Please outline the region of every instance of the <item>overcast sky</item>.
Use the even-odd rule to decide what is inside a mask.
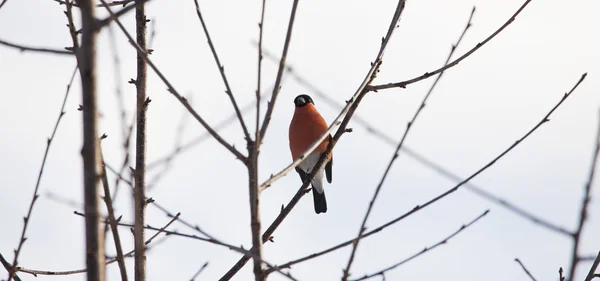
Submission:
[[[594,148],[600,104],[600,17],[600,2],[592,0],[566,1],[534,0],[505,31],[463,62],[446,72],[406,140],[406,146],[462,177],[470,176],[532,128],[586,72],[587,79],[537,132],[471,182],[490,192],[567,229],[574,231]],[[353,278],[385,268],[443,239],[488,209],[491,213],[446,244],[386,274],[387,280],[529,280],[514,259],[519,257],[538,280],[557,280],[559,267],[569,268],[572,239],[538,226],[463,188],[450,196],[360,243],[351,273]],[[76,63],[74,57],[26,52],[0,45],[0,253],[12,261],[46,145],[59,112],[67,84]],[[328,1],[304,0],[299,3],[288,60],[295,71],[340,104],[349,99],[363,79],[375,57],[398,1]],[[275,242],[264,245],[264,259],[277,265],[333,246],[356,236],[368,203],[395,149],[352,121],[353,133],[345,134],[334,150],[333,183],[325,185],[329,208],[326,214],[315,215],[311,195],[305,196],[275,233]],[[35,205],[18,265],[28,268],[54,271],[79,269],[85,266],[84,220],[72,212],[82,208],[51,199],[48,194],[79,203],[83,201],[81,147],[80,81],[77,75],[47,161],[40,187],[41,198]],[[147,193],[164,207],[228,243],[251,247],[246,168],[212,138],[174,158],[171,168]],[[458,1],[408,1],[399,26],[388,47],[376,84],[406,80],[440,67],[464,27],[474,4],[477,8],[472,25],[456,53],[463,54],[501,26],[523,4],[521,0],[493,1],[462,0]],[[180,93],[189,98],[200,115],[213,125],[228,117],[233,111],[199,23],[192,0],[155,0],[148,4],[149,31],[155,30],[151,58]],[[242,108],[255,101],[257,52],[251,41],[257,40],[261,1],[203,0],[199,3],[235,96]],[[115,71],[109,29],[100,32],[98,51],[98,93],[101,115],[99,132],[109,135],[102,143],[107,163],[118,168],[123,158],[121,127],[115,89],[122,86],[130,122],[135,104],[135,87],[126,81],[136,76],[135,52],[119,29],[113,27],[120,63],[120,77]],[[204,242],[169,236],[147,254],[148,280],[189,280],[206,261],[210,264],[197,280],[218,280],[241,256],[236,252]],[[367,226],[370,230],[408,211],[452,187],[454,183],[405,154],[401,153],[384,185]],[[0,11],[0,39],[19,44],[60,49],[71,45],[62,6],[51,0],[9,0]],[[153,72],[148,79],[148,162],[167,156],[181,139],[184,143],[206,132],[168,91]],[[300,93],[311,94],[319,111],[330,123],[340,111],[287,75],[261,150],[259,175],[262,181],[292,162],[288,147],[288,128],[294,109],[293,98]],[[406,87],[367,94],[356,114],[398,141],[433,79]],[[291,273],[300,280],[339,280],[350,253],[349,247],[292,267]],[[293,1],[268,0],[265,19],[264,48],[280,55]],[[261,194],[262,229],[267,227],[300,186],[299,177],[292,172]],[[595,185],[580,253],[595,256],[600,248],[600,186]],[[125,222],[133,222],[130,193],[123,184],[115,206]],[[234,122],[221,132],[224,138],[245,153],[245,143],[239,123]],[[159,228],[170,220],[160,211],[149,205],[147,222]],[[264,59],[263,88],[273,85],[277,64]],[[35,277],[21,273],[22,280],[84,280],[85,275]],[[120,228],[125,251],[132,249],[133,241],[128,228]],[[233,280],[251,280],[253,271],[248,264]],[[134,29],[134,17],[132,12],[121,19],[131,33]],[[109,280],[119,280],[117,264],[107,266]],[[244,114],[250,129],[254,130],[254,111]],[[197,234],[181,224],[175,222],[170,229]],[[592,263],[582,263],[578,276],[581,281]],[[162,168],[149,169],[149,183]],[[129,275],[133,276],[133,258],[127,261]],[[114,245],[108,242],[107,253],[114,256]],[[286,280],[274,273],[268,280]],[[178,126],[186,124],[179,138]],[[98,18],[107,14],[98,8]]]

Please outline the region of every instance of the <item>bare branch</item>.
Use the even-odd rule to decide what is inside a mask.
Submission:
[[[184,111],[176,129],[176,134],[174,138],[174,142],[173,149],[176,151],[182,148],[182,136],[183,136],[189,115],[186,110]],[[172,167],[171,163],[174,158],[168,158],[164,164],[163,168],[155,174],[150,181],[150,184],[147,184],[147,190],[152,190],[157,185],[159,181]],[[214,129],[218,131],[217,125]],[[233,115],[235,119],[235,112]],[[211,136],[207,135],[207,138]]]
[[[17,271],[31,274],[35,276],[40,275],[71,275],[76,274],[85,273],[89,270],[84,269],[64,271],[56,271],[40,270],[30,269],[19,267],[17,267]],[[159,229],[156,233],[145,242],[146,247],[160,234],[166,232],[166,228],[170,226],[178,218],[179,212],[175,217],[168,222],[165,226]],[[124,257],[133,257],[135,253],[135,249],[125,254],[124,253]],[[114,263],[117,261],[117,257],[106,261],[106,265]],[[84,216],[87,220],[87,215],[76,212],[73,212],[77,215]],[[118,224],[121,225],[121,223]]]
[[[299,0],[294,0],[292,7],[291,13],[284,45],[282,55],[280,60],[279,67],[276,78],[272,93],[270,102],[268,104],[264,119],[259,134],[261,138],[256,141],[259,145],[262,144],[266,131],[270,121],[271,117],[281,86],[281,82],[285,67],[286,60],[289,47],[291,39],[294,22],[297,8]]]
[[[137,5],[129,5],[118,11],[114,13],[111,13],[111,15],[104,19],[100,20],[98,20],[97,29],[99,30],[111,23],[113,20],[117,20],[120,17],[134,9]],[[112,6],[102,0],[99,1],[103,2],[97,6],[102,7],[103,7],[107,5]],[[146,4],[153,0],[146,0],[145,2]]]
[[[370,231],[363,234],[360,239],[370,236],[406,218],[428,206],[453,193],[476,176],[487,169],[513,149],[541,126],[550,120],[549,117],[574,91],[585,78],[587,74],[584,74],[571,90],[563,96],[559,102],[530,130],[523,136],[505,150],[495,158],[470,176],[459,183],[452,188],[428,201],[426,203],[418,205],[410,211]],[[349,245],[357,239],[352,239],[320,252],[286,263],[278,267],[285,268],[290,266],[334,251]]]
[[[109,186],[108,179],[105,167],[105,163],[103,158],[102,147],[100,142],[97,147],[100,151],[100,160],[102,164],[102,168],[101,179],[104,191],[104,201],[106,205],[108,212],[108,219],[111,230],[112,231],[115,248],[117,255],[116,259],[118,263],[119,268],[122,281],[127,281],[128,279],[120,236],[118,230],[118,222],[115,216],[112,199]],[[105,136],[103,134],[103,138],[99,139],[102,140]]]
[[[247,166],[249,177],[249,198],[250,204],[251,226],[252,247],[251,252],[253,256],[254,265],[253,270],[256,281],[262,281],[266,280],[266,276],[261,265],[262,255],[262,247],[261,226],[259,197],[260,189],[258,183],[258,156],[261,142],[260,119],[260,97],[261,75],[262,49],[262,44],[263,26],[265,6],[265,0],[262,1],[261,19],[259,25],[259,37],[257,83],[257,89],[255,93],[256,97],[256,107],[255,138],[253,142],[246,133],[247,144],[248,148],[249,162]],[[290,20],[284,53],[286,52],[289,45],[289,40],[295,15],[296,8],[298,1],[295,0]],[[277,84],[281,82],[281,76],[278,76],[274,86],[274,93]],[[241,120],[241,113],[237,112]],[[197,0],[194,0],[197,6]],[[198,15],[200,16],[199,10]]]
[[[346,267],[343,271],[342,281],[347,281],[350,274],[350,269],[352,265],[361,236],[365,230],[366,223],[384,182],[393,164],[398,157],[400,149],[401,149],[412,126],[415,122],[420,113],[425,107],[427,101],[444,72],[440,72],[439,74],[423,99],[421,103],[408,125],[396,148],[390,161],[377,187],[369,204],[358,233],[357,238],[353,244],[350,256]],[[475,7],[473,7],[468,21],[459,38],[455,44],[453,44],[449,54],[445,62],[446,65],[450,60],[454,52],[469,28],[475,11]]]
[[[209,262],[205,262],[202,266],[193,276],[190,281],[194,281],[197,277],[198,276],[199,276],[204,269],[208,266]]]
[[[517,262],[525,272],[530,278],[533,281],[537,281],[529,271],[524,265],[518,258],[515,258],[515,262]]]
[[[133,0],[117,0],[106,3],[109,6],[121,6],[125,7],[127,4],[132,3],[135,1]],[[61,5],[68,5],[68,3],[67,1],[59,0],[52,0],[54,1]],[[96,7],[103,7],[103,4],[96,4]],[[79,5],[75,5],[73,6],[79,7]]]
[[[78,67],[75,67],[66,88],[65,95],[61,107],[60,112],[55,123],[51,136],[47,139],[46,146],[41,165],[36,182],[32,198],[30,202],[27,214],[24,218],[24,224],[21,233],[18,246],[14,252],[14,257],[11,268],[15,268],[18,264],[18,258],[22,248],[27,238],[25,237],[35,203],[39,197],[39,188],[41,181],[42,175],[44,170],[50,147],[55,136],[59,125],[61,120],[65,113],[64,109],[65,109],[66,102],[69,95],[70,89],[77,71]],[[14,276],[14,270],[9,270],[9,275],[8,280],[10,281]]]
[[[136,153],[134,177],[135,181],[134,194],[134,238],[135,250],[134,273],[135,281],[146,281],[146,258],[145,234],[144,227],[146,224],[146,176],[147,118],[146,118],[148,106],[151,101],[146,92],[147,76],[147,66],[144,57],[147,53],[146,42],[146,25],[145,0],[135,0],[136,36],[136,42],[142,52],[137,52],[137,75],[135,83],[137,92],[136,115]],[[110,9],[107,5],[105,8]]]
[[[306,189],[314,177],[316,172],[321,170],[325,164],[325,160],[337,142],[346,131],[346,127],[353,115],[360,102],[366,93],[365,87],[373,81],[381,64],[384,52],[398,23],[401,14],[404,9],[405,1],[399,0],[398,4],[385,37],[381,44],[380,49],[365,78],[348,103],[348,104],[333,123],[336,125],[341,122],[339,129],[335,133],[326,150],[322,154],[311,173],[309,173],[306,180],[298,190],[295,195],[263,234],[262,237],[263,242],[269,240],[271,236],[307,191]],[[250,257],[244,255],[219,281],[229,280],[243,267]],[[321,143],[324,138],[329,135],[329,132],[333,130],[334,126],[332,124],[324,134],[303,154],[311,153],[316,148],[316,144]],[[272,177],[268,182],[273,182],[275,177],[280,177],[286,173],[301,162],[303,156],[301,156],[296,161],[277,175]]]
[[[370,91],[375,91],[393,88],[404,88],[408,85],[425,79],[430,77],[455,66],[480,48],[487,43],[512,23],[521,12],[532,0],[527,0],[522,5],[512,16],[512,17],[493,33],[483,41],[479,43],[474,47],[463,55],[455,60],[438,69],[431,72],[427,72],[421,76],[408,80],[400,82],[373,86],[366,88]]]
[[[600,117],[599,119],[596,140],[596,144],[589,173],[588,179],[584,189],[584,196],[582,200],[581,209],[577,230],[574,233],[573,237],[574,243],[572,253],[571,265],[570,272],[568,276],[568,280],[574,280],[575,274],[579,260],[579,256],[578,253],[581,236],[588,213],[588,207],[591,197],[591,191],[594,181],[596,165],[598,161],[598,157],[600,153]],[[593,279],[593,275],[600,262],[600,252],[599,254],[585,279],[585,281],[589,281]]]
[[[66,9],[65,14],[67,18],[67,24],[72,42],[72,47],[71,51],[74,51],[76,56],[78,52],[80,47],[80,45],[78,39],[78,34],[75,27],[72,10],[73,6],[74,5],[72,0],[68,0],[64,3],[66,3]]]
[[[247,163],[247,157],[242,154],[234,147],[228,143],[194,110],[183,96],[178,93],[172,85],[150,59],[146,53],[133,39],[133,38],[118,19],[116,14],[107,6],[105,6],[106,9],[122,31],[129,40],[129,43],[136,49],[138,53],[154,71],[168,88],[168,91],[176,97],[205,129],[220,143],[232,153],[241,161],[245,164]],[[99,0],[104,3],[106,2],[103,0]]]
[[[374,273],[369,274],[357,279],[353,279],[352,281],[364,280],[381,275],[383,276],[386,272],[390,271],[418,257],[434,249],[439,246],[447,244],[448,241],[470,226],[475,223],[489,213],[489,210],[487,210],[467,224],[463,225],[456,231],[439,242],[429,247],[425,247],[424,249],[405,259],[391,266],[385,268]]]
[[[166,155],[148,164],[147,167],[150,171],[160,165],[166,166],[176,157],[196,145],[200,144],[205,141],[211,137],[210,133],[206,132],[202,134],[182,145],[177,146],[170,152]],[[214,126],[214,130],[218,132],[220,130],[225,128],[235,121],[237,116],[234,112],[225,119],[218,123]],[[255,106],[253,103],[249,103],[241,109],[242,114],[245,114],[249,111]],[[162,171],[153,178],[153,183],[150,185],[154,185],[154,181],[158,180],[159,174],[164,173],[164,171]],[[261,94],[261,98],[265,98],[266,94]]]
[[[198,0],[194,0],[197,15],[200,21],[208,42],[210,48],[220,73],[223,81],[226,88],[226,93],[229,97],[236,113],[246,139],[248,140],[250,139],[250,135],[238,106],[225,74],[224,67],[220,62],[217,53],[210,36],[205,22],[203,18],[199,7]]]
[[[63,55],[74,55],[73,51],[65,50],[53,49],[41,47],[32,47],[19,44],[11,43],[4,40],[0,39],[0,45],[8,46],[9,47],[18,49],[21,51],[29,51],[47,53]]]
[[[261,94],[260,96],[261,90],[261,81],[262,67],[263,53],[262,46],[264,18],[265,11],[266,5],[266,1],[262,0],[262,5],[260,21],[258,25],[259,27],[258,53],[257,82],[257,89],[255,93],[256,97],[256,118],[255,131],[256,149],[259,150],[261,144],[260,123],[260,112]],[[283,79],[283,73],[282,76]]]
[[[599,274],[595,274],[596,271],[600,263],[600,252],[599,250],[598,254],[594,260],[593,258],[593,264],[587,276],[585,281],[589,281],[595,278],[595,277],[599,277]],[[580,259],[580,261],[583,261],[583,259]]]
[[[248,144],[249,162],[247,166],[248,167],[249,181],[249,193],[251,224],[252,246],[251,251],[253,255],[254,266],[253,269],[256,281],[262,281],[266,280],[266,277],[261,266],[262,254],[262,249],[261,228],[259,196],[258,175],[258,140],[254,141],[247,139]]]

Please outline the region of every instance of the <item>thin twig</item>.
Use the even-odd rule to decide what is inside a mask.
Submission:
[[[243,163],[247,164],[247,158],[242,154],[233,146],[228,143],[191,107],[187,100],[178,92],[149,58],[145,51],[140,47],[118,19],[118,15],[112,12],[109,6],[104,6],[110,15],[115,21],[119,27],[129,40],[129,42],[137,51],[140,55],[159,77],[168,88],[168,91],[180,101],[203,127],[220,143],[233,154]],[[105,3],[105,0],[99,0],[104,3]]]
[[[114,190],[112,196],[114,200],[116,200],[120,187],[121,175],[125,172],[127,167],[129,167],[131,137],[137,116],[134,114],[130,125],[128,125],[126,108],[125,103],[125,97],[123,96],[121,74],[121,62],[117,47],[117,42],[115,36],[114,25],[109,25],[108,31],[110,42],[110,46],[113,57],[115,88],[115,94],[117,102],[117,107],[119,111],[119,118],[121,125],[123,155],[124,155],[122,164],[115,180]],[[110,168],[112,172],[117,172]]]
[[[571,231],[567,230],[563,227],[537,216],[510,202],[495,195],[472,183],[467,183],[463,186],[476,195],[496,204],[540,226],[552,231],[571,237],[572,235]],[[464,179],[455,173],[435,162],[429,158],[405,145],[400,149],[408,156],[440,175],[457,183]],[[303,77],[290,66],[286,66],[287,70],[297,83],[303,86],[331,107],[339,111],[343,107],[313,84]],[[385,132],[372,126],[370,122],[357,114],[352,118],[354,122],[364,127],[366,131],[385,143],[393,147],[397,146],[397,141],[395,140]],[[279,60],[274,55],[263,48],[263,54],[272,61]]]
[[[7,1],[8,0],[3,0],[1,4],[0,2],[0,8],[2,8],[5,4]]]
[[[62,205],[72,208],[80,210],[83,210],[83,204],[74,200],[58,195],[49,191],[43,194],[50,200]]]
[[[271,98],[268,104],[264,119],[259,134],[261,138],[255,142],[261,144],[264,137],[270,121],[271,117],[281,86],[281,82],[285,67],[288,52],[291,39],[294,22],[298,4],[299,0],[294,0],[291,12],[289,21],[284,45],[282,54],[280,59],[279,66]]]
[[[117,46],[117,42],[115,36],[114,26],[112,24],[108,29],[109,38],[110,44],[110,48],[112,55],[115,86],[115,93],[121,126],[123,142],[123,148],[127,147],[126,143],[128,143],[128,134],[127,115],[125,103],[125,99],[123,93],[122,87],[121,68],[121,62]],[[125,154],[128,152],[124,150]]]
[[[226,88],[226,93],[230,99],[238,118],[246,139],[248,140],[250,139],[250,135],[238,106],[224,71],[224,65],[222,65],[219,59],[215,48],[211,38],[208,31],[206,24],[203,18],[199,7],[198,0],[194,0],[197,15],[200,21],[208,42],[210,48],[220,73],[223,81]]]
[[[575,274],[579,260],[578,249],[579,251],[579,245],[585,222],[588,215],[588,208],[591,198],[591,191],[594,181],[596,166],[598,161],[598,157],[600,153],[600,116],[599,116],[596,140],[596,144],[590,168],[587,182],[584,189],[584,196],[582,200],[581,209],[577,230],[574,233],[573,237],[574,243],[572,253],[571,266],[569,275],[567,280],[574,280]],[[584,281],[589,281],[594,278],[593,275],[600,262],[600,252]]]
[[[117,19],[122,16],[134,9],[137,5],[129,5],[118,11],[114,13],[112,13],[106,18],[98,21],[97,25],[97,29],[99,30],[111,23],[112,21]],[[109,4],[102,0],[99,1],[103,2],[97,6],[102,7],[103,7]],[[153,0],[146,0],[145,2],[146,4]]]
[[[75,27],[72,10],[73,6],[74,5],[72,0],[68,0],[64,3],[66,3],[66,7],[65,14],[67,18],[67,26],[69,30],[70,36],[72,41],[72,45],[71,50],[72,51],[77,55],[78,51],[80,47],[78,39],[78,35]]]
[[[335,125],[340,124],[338,129],[329,143],[327,148],[315,165],[315,167],[290,201],[287,206],[282,209],[280,213],[263,234],[262,237],[263,243],[271,238],[271,236],[307,191],[306,189],[314,177],[316,172],[321,170],[325,164],[325,160],[337,142],[346,131],[346,127],[364,96],[367,92],[364,88],[373,81],[381,64],[384,52],[393,34],[405,5],[405,1],[400,0],[394,13],[385,37],[380,46],[380,48],[375,60],[372,64],[364,79],[348,103],[347,107],[343,110],[333,124]],[[244,255],[224,276],[220,277],[220,281],[229,280],[243,267],[250,257]],[[320,138],[324,139],[334,127],[332,124],[328,129]],[[290,169],[299,164],[303,156],[302,156],[292,164]],[[279,173],[279,177],[288,172],[285,170]],[[315,143],[320,143],[323,141],[318,139]],[[306,150],[311,152],[315,147]]]
[[[176,157],[180,155],[184,152],[197,145],[200,144],[210,138],[211,136],[209,132],[205,132],[184,144],[179,146],[175,148],[170,152],[164,156],[157,159],[147,165],[147,170],[152,170],[160,165],[165,166],[169,163]],[[218,132],[219,131],[227,127],[234,122],[237,117],[236,113],[232,113],[225,119],[221,121],[214,126],[214,130]],[[241,108],[242,114],[246,114],[249,111],[255,106],[252,102]],[[260,98],[264,98],[267,94],[263,93]],[[158,178],[153,178],[156,180]]]
[[[184,135],[185,129],[189,115],[187,112],[183,112],[180,120],[177,126],[176,133],[174,138],[174,142],[173,149],[175,150],[179,149],[182,145],[182,136]],[[164,165],[162,169],[154,175],[147,185],[147,190],[152,190],[157,185],[159,181],[172,167],[172,163],[173,158],[168,158]],[[191,103],[191,99],[189,99]]]
[[[187,234],[176,231],[171,231],[164,229],[167,227],[158,228],[148,225],[143,228],[150,230],[159,231],[150,240],[146,241],[146,245],[147,245],[156,237],[158,233],[165,233],[165,235],[169,235],[193,239],[202,241],[221,246],[225,247],[229,249],[245,255],[253,255],[250,251],[244,249],[244,248],[225,243],[211,237],[207,238],[196,236],[198,235]],[[275,271],[288,278],[292,280],[296,280],[291,274],[283,272],[281,269],[272,269]],[[124,223],[118,222],[118,226],[123,226],[131,228],[134,227],[134,224],[128,223]],[[269,268],[275,268],[275,266],[261,259],[261,263],[263,263]],[[181,220],[179,212],[177,215],[173,216],[171,222],[177,220]],[[84,217],[85,215],[78,212],[74,212],[74,214]],[[133,256],[133,251],[126,255],[126,257]],[[146,249],[149,249],[148,245]]]
[[[515,262],[517,262],[528,276],[529,276],[532,281],[537,281],[534,277],[524,265],[520,260],[521,259],[515,258]]]
[[[116,177],[115,182],[115,188],[113,194],[113,200],[116,200],[120,186],[120,182],[123,181],[127,183],[128,185],[132,185],[133,180],[134,182],[133,175],[129,171],[128,167],[130,167],[129,162],[130,156],[130,152],[131,138],[133,133],[133,129],[135,125],[137,116],[135,114],[131,116],[132,120],[129,126],[125,136],[123,136],[123,147],[124,157],[119,171],[118,172],[110,166],[106,165],[111,172],[115,173]],[[129,179],[124,178],[123,176],[126,172],[128,171],[127,175],[129,176]]]
[[[393,88],[404,88],[408,85],[422,80],[430,77],[455,66],[480,48],[487,43],[512,23],[521,12],[532,0],[527,0],[522,5],[512,16],[512,17],[493,33],[483,41],[479,43],[474,47],[460,57],[453,61],[438,69],[431,72],[427,72],[421,76],[401,82],[378,85],[368,87],[368,91],[375,91]]]
[[[420,256],[438,247],[439,246],[447,244],[450,239],[457,235],[461,232],[466,229],[489,213],[489,210],[486,211],[468,223],[463,225],[456,231],[439,242],[429,247],[425,247],[424,249],[405,259],[391,266],[385,268],[376,272],[369,274],[357,279],[351,281],[356,281],[369,279],[376,276],[383,275],[387,272],[392,270]]]
[[[148,49],[150,53],[150,50],[154,51],[154,49],[152,47],[157,34],[156,29],[156,18],[152,18],[150,22],[151,23],[150,28],[150,35],[148,41]]]
[[[31,274],[35,276],[40,275],[71,275],[76,274],[85,273],[89,270],[85,269],[62,271],[56,271],[40,270],[30,269],[19,267],[17,267],[17,271]],[[165,226],[159,229],[154,229],[158,231],[145,242],[146,247],[160,234],[166,232],[166,228],[170,226],[178,217],[179,213],[168,222]],[[133,257],[135,253],[135,249],[125,254],[124,253],[124,257]],[[106,265],[114,263],[117,261],[117,257],[106,261]],[[85,214],[74,212],[76,214],[88,218]]]
[[[452,188],[422,204],[416,206],[411,210],[396,218],[370,231],[363,234],[360,238],[363,239],[376,233],[402,220],[453,193],[466,183],[485,170],[490,167],[509,152],[534,132],[542,125],[549,121],[549,117],[574,91],[585,78],[587,74],[584,74],[571,90],[563,96],[559,102],[531,129],[523,136],[505,150],[491,161],[471,175],[456,185]],[[312,259],[347,246],[354,242],[356,238],[342,243],[317,253],[316,253],[291,261],[280,266],[282,269],[304,261]]]
[[[206,237],[206,238],[188,234],[182,234],[175,231],[163,231],[169,235],[175,235],[195,239],[200,240],[229,248],[229,249],[237,251],[243,254],[249,254],[250,252],[241,248],[221,241],[216,238],[200,228],[198,225],[193,225],[182,218],[179,212],[175,215],[162,206],[152,198],[146,198],[146,203],[151,205],[155,207],[164,213],[168,218],[173,218],[177,217],[177,221],[187,227],[201,234]],[[120,226],[124,226],[133,227],[132,224],[119,223]],[[156,230],[155,228],[148,226],[143,227],[150,230]],[[133,185],[129,182],[126,182],[132,189]],[[110,168],[109,164],[105,166]]]
[[[197,277],[198,276],[202,273],[207,266],[208,266],[209,262],[205,262],[199,270],[194,274],[190,280],[191,281],[195,281],[195,280]]]
[[[102,164],[102,168],[101,179],[103,187],[104,193],[104,201],[106,205],[108,213],[108,219],[111,230],[112,231],[115,248],[117,255],[116,260],[117,258],[120,273],[122,281],[127,281],[128,279],[124,258],[123,250],[120,237],[118,230],[118,221],[115,216],[115,212],[113,207],[113,203],[111,195],[103,156],[101,142],[98,146],[100,156],[100,160]],[[105,138],[104,134],[101,139]]]
[[[257,89],[255,93],[256,97],[256,118],[255,131],[256,149],[259,150],[261,145],[260,124],[260,118],[261,88],[262,62],[263,58],[262,47],[263,31],[264,19],[266,4],[266,0],[262,0],[262,5],[261,12],[260,21],[258,25],[259,29],[258,51],[257,83]]]
[[[257,89],[255,93],[256,97],[256,107],[255,138],[252,142],[248,135],[247,138],[249,162],[247,167],[249,176],[249,194],[251,221],[252,250],[254,265],[253,270],[256,281],[262,281],[267,280],[261,265],[262,255],[262,250],[261,223],[259,207],[259,196],[260,190],[258,182],[258,157],[261,141],[261,132],[259,127],[260,113],[260,95],[261,77],[262,47],[263,24],[265,7],[265,0],[262,1],[261,18],[259,25],[259,37],[257,83]],[[295,1],[288,29],[288,37],[286,37],[286,46],[284,51],[286,52],[289,45],[289,41],[297,4],[298,1]],[[281,81],[281,76],[275,81],[274,90],[277,86]],[[198,0],[194,0],[196,4]]]
[[[65,94],[63,100],[60,110],[60,112],[55,123],[51,136],[47,139],[46,146],[41,165],[36,182],[32,198],[30,202],[27,214],[24,218],[24,223],[18,245],[14,253],[14,257],[11,268],[15,268],[18,264],[18,258],[22,248],[27,238],[25,237],[35,203],[39,197],[39,189],[43,172],[45,167],[46,162],[52,142],[55,136],[59,125],[61,120],[65,113],[64,109],[68,98],[71,86],[73,82],[78,69],[77,65],[74,69],[66,88]],[[14,270],[10,270],[8,280],[10,281],[14,276]]]
[[[117,0],[106,3],[109,6],[121,6],[125,7],[127,4],[132,3],[135,1],[133,0]],[[67,5],[68,3],[67,1],[59,0],[52,0],[54,1],[61,5]],[[96,4],[96,7],[103,7],[103,4]],[[73,6],[79,7],[79,5],[75,5]]]
[[[2,45],[10,47],[15,48],[21,51],[29,51],[47,53],[63,55],[74,55],[74,52],[67,50],[54,49],[41,47],[33,47],[27,46],[20,44],[11,43],[4,40],[0,39],[0,45]]]
[[[364,232],[366,223],[384,182],[393,164],[399,155],[399,152],[403,145],[411,128],[414,124],[420,113],[425,107],[427,101],[444,72],[440,72],[428,91],[411,120],[409,121],[405,131],[400,140],[377,187],[369,204],[358,232],[357,238],[353,244],[350,256],[346,267],[343,271],[342,281],[347,281],[350,274],[350,269],[354,260],[356,252],[361,236]],[[473,7],[470,16],[466,25],[456,43],[452,45],[452,47],[446,59],[445,64],[449,62],[454,52],[469,28],[475,11],[475,7]]]
[[[599,250],[598,254],[594,260],[593,258],[593,265],[591,266],[588,274],[585,281],[589,281],[595,278],[595,277],[599,277],[599,274],[595,274],[596,271],[600,263],[600,252]],[[583,261],[583,259],[580,259],[580,261]]]

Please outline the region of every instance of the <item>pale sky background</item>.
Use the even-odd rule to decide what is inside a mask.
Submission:
[[[585,71],[589,77],[543,127],[472,182],[569,230],[575,228],[594,145],[600,101],[600,17],[600,2],[592,0],[564,1],[533,1],[514,22],[494,40],[445,74],[407,140],[406,145],[465,178],[495,157],[536,124]],[[462,189],[432,206],[361,242],[351,272],[355,278],[395,263],[439,241],[489,208],[491,213],[445,245],[386,274],[387,280],[529,280],[513,258],[520,258],[538,280],[557,280],[559,267],[569,268],[571,239],[546,230]],[[23,52],[0,45],[0,252],[11,262],[36,180],[46,142],[54,125],[75,61],[74,57]],[[363,79],[387,29],[397,1],[330,1],[302,0],[299,5],[288,61],[298,72],[341,104],[350,97]],[[306,195],[275,233],[275,243],[264,245],[264,259],[277,265],[327,248],[355,237],[369,200],[394,150],[351,121],[354,133],[344,135],[335,149],[334,183],[325,185],[329,208],[327,214],[315,215],[311,195]],[[19,264],[30,269],[68,270],[84,268],[84,220],[72,213],[78,208],[48,199],[47,192],[78,202],[83,202],[81,147],[80,84],[77,76],[44,171],[40,189],[41,199],[36,203]],[[175,159],[172,168],[148,194],[161,204],[228,243],[250,247],[249,211],[246,168],[212,138]],[[473,4],[478,7],[473,24],[456,53],[460,55],[492,33],[516,11],[523,1],[442,1],[408,1],[398,29],[390,43],[376,84],[405,80],[440,67],[467,20]],[[195,12],[193,0],[155,0],[147,5],[148,17],[156,20],[152,59],[180,92],[191,99],[196,110],[211,124],[216,124],[233,112]],[[250,41],[257,40],[261,1],[204,0],[199,2],[236,98],[242,107],[255,100],[257,52]],[[216,280],[240,258],[238,253],[196,240],[169,237],[150,251],[147,262],[148,280],[188,280],[208,260],[210,264],[197,280]],[[371,229],[400,215],[452,187],[453,183],[402,153],[387,179],[367,226]],[[62,6],[51,0],[9,0],[0,11],[0,38],[14,43],[59,48],[71,45]],[[356,113],[398,140],[433,78],[407,87],[368,94]],[[148,160],[152,162],[172,151],[184,109],[153,72],[149,72],[148,93],[152,100],[148,113]],[[115,95],[115,73],[107,28],[99,34],[99,66],[100,132],[109,135],[103,142],[106,161],[116,167],[122,162],[121,133]],[[311,93],[288,77],[284,82],[260,156],[260,178],[264,180],[290,163],[287,128],[293,112],[293,98],[300,93]],[[349,247],[292,267],[291,273],[300,280],[338,280],[351,252]],[[261,195],[262,229],[267,227],[300,186],[299,176],[290,173]],[[264,47],[280,55],[292,1],[268,0],[265,21]],[[121,82],[131,118],[136,88],[125,82],[135,76],[135,52],[119,30],[116,35],[121,67]],[[600,186],[595,184],[580,254],[595,255],[600,248]],[[240,127],[236,122],[221,132],[224,137],[245,153],[245,144]],[[127,223],[132,221],[131,199],[123,187],[116,203],[117,211]],[[190,140],[206,131],[193,118],[188,118],[183,140]],[[169,219],[154,207],[148,207],[148,223],[159,228]],[[268,87],[275,81],[276,65],[265,59],[263,86]],[[36,277],[20,273],[22,280],[84,280],[85,275]],[[339,113],[313,94],[316,106],[329,122]],[[124,247],[129,252],[133,241],[128,228],[120,228]],[[253,280],[249,264],[233,280]],[[109,280],[119,280],[117,264],[108,265]],[[121,19],[133,33],[134,18],[132,12]],[[580,281],[592,263],[582,263],[578,276]],[[196,234],[177,222],[170,229]],[[244,115],[253,130],[254,113]],[[133,277],[133,259],[127,260],[128,272]],[[107,252],[114,255],[113,243],[107,243]],[[285,280],[275,273],[268,280]]]

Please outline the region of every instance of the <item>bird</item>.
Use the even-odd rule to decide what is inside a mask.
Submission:
[[[328,128],[327,123],[317,110],[311,97],[305,94],[300,94],[294,99],[295,109],[294,114],[289,127],[289,142],[291,154],[294,160],[301,156],[303,152],[311,146]],[[295,168],[303,183],[307,180],[309,174],[317,163],[323,153],[326,151],[329,144],[332,140],[331,133],[307,158]],[[317,214],[327,212],[327,204],[323,184],[323,169],[316,173],[311,183],[314,202],[314,209]],[[324,170],[328,184],[332,182],[333,153],[331,151],[326,159]]]

